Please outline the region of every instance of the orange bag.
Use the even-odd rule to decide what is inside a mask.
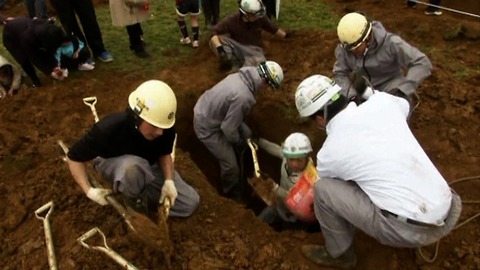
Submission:
[[[317,172],[312,160],[310,158],[307,166],[299,178],[297,183],[292,187],[287,196],[285,202],[288,209],[300,220],[306,222],[315,222],[316,219],[313,208],[313,186],[317,180]]]

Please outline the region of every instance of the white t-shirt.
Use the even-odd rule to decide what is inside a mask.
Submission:
[[[452,195],[449,186],[423,150],[410,130],[406,121],[409,110],[408,104],[404,99],[380,92],[376,92],[365,102],[359,106],[352,102],[342,111],[333,118],[326,126],[327,138],[317,155],[317,168],[320,178],[335,178],[355,181],[359,186],[369,197],[373,203],[381,209],[421,222],[442,225],[449,211]]]

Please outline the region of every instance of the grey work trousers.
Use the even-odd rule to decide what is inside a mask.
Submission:
[[[236,56],[239,61],[245,66],[257,66],[261,62],[267,61],[266,60],[263,49],[260,47],[252,45],[245,45],[236,41],[229,37],[223,35],[219,35],[219,39],[227,54]],[[210,41],[210,46],[213,52],[218,55],[217,50]]]
[[[336,258],[341,255],[352,245],[355,228],[358,228],[367,234],[376,239],[381,243],[388,246],[412,248],[431,244],[439,240],[450,232],[455,226],[460,216],[462,206],[460,197],[452,190],[452,201],[449,213],[443,226],[435,227],[428,227],[410,224],[400,220],[390,215],[385,216],[381,213],[381,209],[374,204],[367,195],[355,182],[323,178],[314,185],[314,208],[315,214],[321,226],[322,233],[324,237],[326,249],[331,256]]]
[[[112,182],[114,193],[120,193],[129,198],[135,199],[144,196],[147,198],[149,205],[158,205],[159,200],[164,182],[164,177],[158,165],[150,165],[148,161],[140,157],[132,155],[124,155],[122,156],[107,159],[99,157],[95,158],[93,163],[95,170],[101,174],[103,178]],[[170,217],[185,217],[189,216],[197,209],[200,200],[199,195],[196,191],[183,180],[176,170],[174,172],[174,183],[178,193],[178,196],[173,207],[170,210]]]
[[[226,138],[221,131],[213,132],[204,136],[199,135],[205,133],[206,128],[201,125],[206,120],[202,117],[194,115],[194,130],[198,138],[215,157],[219,163],[220,167],[220,175],[222,183],[222,190],[226,195],[235,188],[239,188],[240,178],[240,172],[234,147]]]

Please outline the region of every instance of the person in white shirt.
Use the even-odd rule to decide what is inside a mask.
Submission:
[[[295,94],[296,106],[301,117],[309,117],[315,121],[317,126],[326,130],[327,137],[317,156],[317,169],[319,178],[314,187],[314,210],[325,240],[325,246],[313,245],[304,245],[301,252],[308,258],[319,265],[349,268],[355,266],[356,258],[352,245],[355,227],[388,246],[413,248],[431,244],[448,234],[455,227],[461,212],[461,199],[450,187],[428,157],[412,133],[407,123],[409,104],[406,99],[367,88],[368,82],[355,84],[364,86],[356,93],[367,100],[359,106],[339,93],[342,89],[330,78],[320,75],[314,75],[301,82]],[[357,80],[365,80],[365,77],[358,76]]]

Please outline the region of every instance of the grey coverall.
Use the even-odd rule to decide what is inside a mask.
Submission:
[[[247,126],[243,121],[253,106],[256,102],[255,97],[261,86],[264,79],[260,77],[255,67],[243,67],[238,72],[229,75],[210,89],[205,92],[198,100],[194,108],[194,130],[198,138],[217,159],[220,165],[223,192],[227,194],[237,188],[239,181],[240,173],[235,154],[235,148],[240,148],[246,146],[246,139],[251,136],[251,132]]]
[[[406,95],[409,96],[414,93],[421,82],[431,74],[432,64],[426,55],[416,48],[410,45],[397,35],[387,32],[381,23],[377,21],[372,21],[372,35],[366,52],[362,57],[357,57],[352,53],[340,45],[338,45],[335,51],[336,61],[333,68],[334,77],[336,82],[342,89],[343,93],[349,97],[353,96],[356,91],[352,88],[348,90],[350,83],[348,76],[353,71],[363,68],[369,77],[374,89],[385,92],[390,92],[395,89],[398,89]],[[406,75],[403,74],[406,69]]]

